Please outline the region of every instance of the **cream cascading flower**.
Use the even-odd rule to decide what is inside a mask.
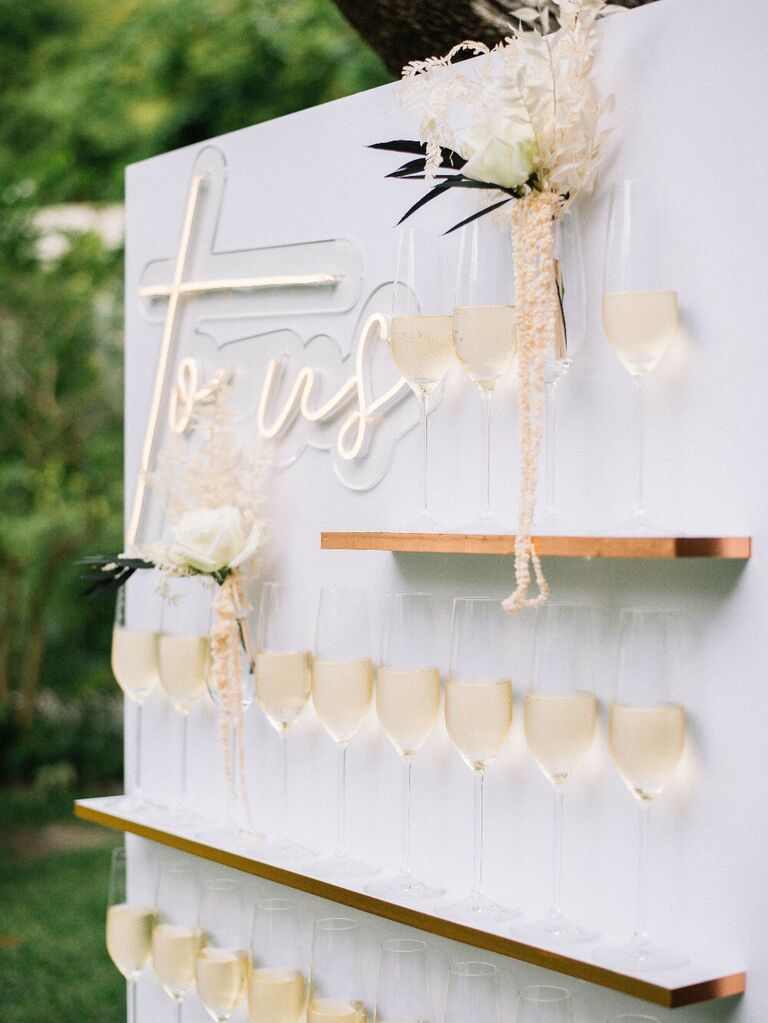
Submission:
[[[172,542],[168,549],[168,557],[171,562],[204,574],[211,574],[236,569],[255,554],[261,542],[261,527],[255,523],[246,536],[241,510],[233,506],[224,505],[219,507],[187,510],[172,530]]]

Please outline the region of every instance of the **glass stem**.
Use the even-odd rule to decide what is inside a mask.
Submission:
[[[554,785],[553,841],[553,853],[551,899],[551,915],[560,916],[562,912],[561,899],[562,857],[563,827],[563,809],[564,787],[562,783]]]
[[[141,785],[142,781],[141,770],[142,740],[143,706],[143,701],[136,703],[137,711],[136,715],[135,738],[134,781],[133,794],[135,799],[140,799],[141,795]]]
[[[175,1004],[175,1023],[182,1023],[183,1007],[183,999],[179,998],[174,1000]]]
[[[288,732],[286,728],[280,733],[281,737],[281,790],[280,825],[279,829],[281,838],[287,839],[288,835]]]
[[[479,388],[481,397],[482,458],[481,467],[481,518],[491,518],[490,484],[491,464],[491,412],[493,393],[494,389],[492,385]]]
[[[419,394],[420,410],[420,514],[426,515],[428,510],[428,397],[426,393]]]
[[[546,412],[545,443],[545,481],[544,510],[549,515],[554,515],[555,511],[555,398],[557,382],[557,377],[546,381]]]
[[[402,756],[403,766],[402,778],[401,827],[400,874],[410,874],[410,833],[411,817],[410,813],[411,801],[412,756]]]
[[[137,983],[135,979],[127,981],[128,1023],[137,1023]]]
[[[472,894],[476,896],[483,894],[483,853],[484,831],[484,770],[479,770],[475,772],[474,789],[474,831],[473,854],[473,873]]]
[[[637,453],[634,502],[634,516],[641,519],[645,514],[645,496],[644,492],[645,470],[645,431],[644,396],[645,390],[644,385],[645,381],[643,375],[633,375],[633,380],[635,395],[635,413],[637,444]]]
[[[187,763],[188,731],[189,713],[185,711],[182,715],[181,771],[181,799],[182,807],[186,809],[187,805]]]
[[[638,867],[637,878],[637,909],[636,928],[633,940],[637,943],[641,943],[647,940],[648,860],[650,809],[650,801],[642,800],[639,805],[640,812],[639,819]]]
[[[346,816],[346,764],[347,742],[338,743],[339,750],[338,767],[338,788],[336,854],[342,854],[346,848],[346,836],[345,832]]]

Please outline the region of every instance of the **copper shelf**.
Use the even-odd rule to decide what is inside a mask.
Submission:
[[[636,536],[630,537],[608,536],[539,536],[534,539],[540,557],[601,558],[664,560],[699,558],[745,560],[751,556],[751,537],[664,537]],[[321,532],[321,549],[421,553],[500,555],[509,556],[514,554],[515,536],[508,534],[494,534],[364,532]]]
[[[372,915],[572,977],[668,1008],[675,1008],[742,994],[745,990],[746,974],[740,971],[721,974],[717,971],[688,970],[683,982],[668,987],[641,977],[620,973],[594,963],[533,946],[499,934],[484,931],[410,907],[375,898],[355,889],[343,887],[226,849],[120,814],[116,808],[119,796],[100,799],[79,800],[75,804],[75,816],[121,832],[127,832],[188,854],[274,882]]]

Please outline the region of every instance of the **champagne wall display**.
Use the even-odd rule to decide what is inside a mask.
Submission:
[[[763,1023],[768,1003],[765,927],[768,914],[765,740],[768,694],[764,684],[768,527],[765,283],[768,278],[768,206],[765,202],[768,7],[760,0],[728,5],[711,0],[667,0],[604,22],[597,71],[600,89],[616,96],[615,130],[595,195],[580,204],[588,302],[585,347],[558,391],[557,489],[565,533],[622,536],[633,484],[632,382],[607,345],[600,319],[607,194],[625,176],[653,178],[669,189],[671,211],[657,246],[675,252],[675,278],[685,333],[647,383],[647,508],[661,536],[753,536],[751,561],[548,560],[547,575],[554,598],[589,601],[598,611],[596,687],[601,707],[600,738],[570,786],[566,807],[563,889],[567,913],[616,940],[630,936],[635,903],[636,809],[608,756],[605,722],[614,669],[619,609],[627,605],[683,608],[691,614],[679,691],[690,721],[683,764],[651,813],[650,918],[655,939],[723,972],[749,971],[746,996],[672,1010],[645,1007],[626,996],[571,979],[578,1023],[603,1020],[617,1011],[650,1011],[663,1020]],[[160,351],[165,342],[172,381],[183,358],[195,359],[203,382],[222,366],[236,369],[233,399],[241,442],[274,444],[277,464],[268,479],[264,512],[268,533],[260,578],[292,581],[315,593],[323,584],[365,586],[376,640],[385,591],[428,590],[442,598],[442,670],[446,668],[450,598],[469,595],[506,596],[513,584],[512,558],[321,549],[320,531],[417,531],[418,411],[378,334],[391,302],[398,218],[422,192],[420,184],[385,180],[393,160],[366,147],[381,139],[412,138],[414,128],[397,108],[397,86],[389,86],[135,164],[127,172],[126,360],[126,523],[135,522],[135,496]],[[486,885],[489,893],[536,918],[548,905],[552,792],[525,748],[521,718],[529,650],[520,648],[510,657],[515,699],[512,736],[486,778]],[[469,886],[472,855],[472,779],[440,724],[416,760],[413,775],[413,871],[461,898]],[[458,530],[479,511],[480,429],[477,395],[457,364],[430,419],[430,506],[442,532]],[[351,853],[392,874],[398,859],[400,763],[372,713],[348,749],[348,843]],[[336,751],[309,704],[290,736],[290,837],[322,852],[334,846]],[[371,422],[354,458],[346,457],[359,438],[355,398],[321,424],[297,419],[275,442],[259,438],[259,404],[270,360],[283,358],[268,415],[273,422],[303,366],[315,370],[311,407],[325,403],[356,373]],[[510,375],[497,387],[492,440],[494,515],[514,532],[519,465],[515,381]],[[255,704],[245,716],[248,782],[258,828],[268,833],[279,818],[280,740]],[[214,705],[205,698],[190,714],[188,786],[196,808],[220,817],[225,783]],[[157,691],[144,707],[144,789],[170,803],[178,790],[180,720]],[[131,882],[137,898],[147,899],[157,862],[169,852],[138,838],[129,839]],[[172,1005],[148,974],[138,983],[140,1023],[170,1018]],[[377,941],[403,928],[365,915],[367,995],[372,1001]],[[513,989],[554,975],[498,956],[505,973],[507,1018],[512,1019]],[[458,198],[446,195],[417,215],[441,230],[469,212]],[[448,960],[489,955],[434,937],[437,975]],[[157,535],[162,523],[150,496],[137,526],[140,539]],[[149,605],[128,607],[131,627],[155,629]],[[299,892],[308,932],[313,913],[340,911]],[[200,187],[198,220],[190,221],[190,197],[201,166],[212,174]],[[126,705],[126,751],[130,778],[136,708]],[[207,1018],[191,995],[184,1023]],[[255,891],[275,890],[267,880],[247,879]],[[157,394],[159,423],[167,420],[166,398]],[[187,281],[227,286],[182,290]],[[177,257],[190,233],[186,265]],[[173,332],[162,323],[175,305]]]

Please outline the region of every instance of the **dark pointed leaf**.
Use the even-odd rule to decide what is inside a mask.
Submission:
[[[497,209],[511,201],[511,197],[504,199],[481,210],[476,212],[447,231],[443,234],[447,235],[467,225],[477,219]]]

